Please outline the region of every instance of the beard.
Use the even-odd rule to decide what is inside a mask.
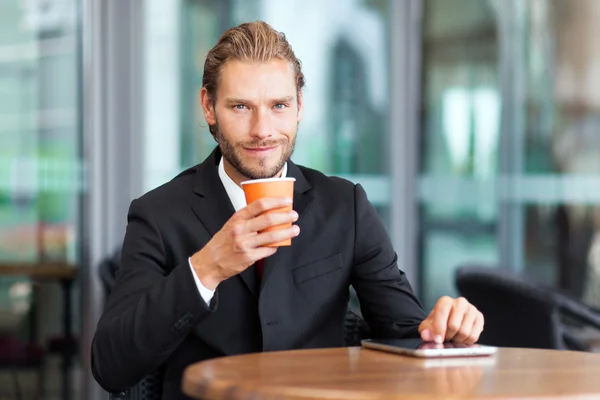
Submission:
[[[223,157],[242,175],[250,180],[271,178],[276,176],[282,169],[285,164],[290,158],[294,151],[295,147],[296,135],[289,141],[281,140],[270,140],[243,142],[235,143],[225,137],[219,127],[218,123],[212,126],[214,129],[214,136],[220,148]],[[258,168],[254,168],[248,165],[244,165],[242,158],[238,149],[243,148],[270,147],[273,146],[280,146],[283,150],[279,160],[272,166],[268,166],[268,159],[258,159]]]

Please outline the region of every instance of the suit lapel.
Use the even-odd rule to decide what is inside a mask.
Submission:
[[[295,225],[300,225],[314,200],[314,196],[311,192],[311,186],[299,168],[289,160],[288,165],[288,176],[296,179],[294,186],[294,196],[293,209],[299,214],[299,218]],[[291,250],[291,246],[289,247],[280,247],[274,255],[265,259],[263,276],[260,287],[261,290],[269,279],[275,267],[279,264],[281,260],[287,258]],[[292,247],[295,241],[292,238]]]
[[[215,235],[231,217],[235,211],[224,187],[218,175],[218,164],[222,155],[217,147],[213,152],[203,163],[198,166],[194,188],[194,192],[198,195],[195,200],[192,206],[193,211],[207,230],[211,236]],[[254,295],[257,295],[257,280],[255,270],[252,266],[243,271],[240,275],[245,284]]]

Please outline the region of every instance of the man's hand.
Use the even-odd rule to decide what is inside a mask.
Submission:
[[[455,299],[445,296],[440,298],[427,318],[420,324],[419,330],[421,337],[424,341],[434,341],[439,344],[445,341],[452,341],[458,343],[472,344],[478,341],[484,325],[484,318],[481,312],[480,312],[463,297]]]
[[[209,289],[214,290],[219,283],[241,272],[259,260],[272,255],[278,250],[274,247],[263,247],[266,245],[295,237],[299,234],[299,227],[295,225],[289,228],[261,233],[257,232],[273,226],[293,222],[298,219],[298,215],[295,211],[287,212],[276,212],[265,214],[265,211],[290,206],[292,199],[280,198],[262,198],[235,213],[222,228],[203,248],[191,257],[192,266],[203,285]]]

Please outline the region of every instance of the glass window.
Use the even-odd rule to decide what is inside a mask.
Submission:
[[[281,2],[265,0],[223,2],[190,0],[182,1],[180,5],[151,0],[148,16],[160,15],[164,22],[147,24],[148,57],[146,81],[150,107],[147,111],[147,142],[146,190],[152,188],[170,179],[182,169],[193,165],[205,158],[216,145],[208,130],[198,102],[205,55],[226,29],[243,22],[261,19],[285,33],[301,63],[308,83],[304,93],[306,112],[300,126],[293,161],[331,174],[340,175],[362,184],[387,223],[389,214],[388,105],[388,2],[348,0],[342,2],[302,1]]]
[[[533,188],[524,210],[524,256],[528,270],[576,296],[581,297],[592,306],[600,308],[600,266],[597,255],[600,243],[598,232],[600,209],[600,97],[598,93],[600,78],[596,72],[600,66],[600,48],[596,40],[599,33],[600,3],[593,0],[582,0],[577,2],[539,1],[529,0],[522,16],[524,27],[523,40],[524,59],[518,71],[526,84],[518,100],[522,106],[524,133],[524,167],[527,179],[522,183]]]
[[[0,95],[0,217],[0,259],[6,262],[62,261],[74,259],[74,230],[77,225],[77,207],[79,161],[77,42],[76,38],[74,2],[67,1],[43,11],[18,1],[2,2],[0,10]]]
[[[0,331],[24,342],[31,341],[45,349],[48,338],[64,334],[62,298],[57,282],[67,267],[70,271],[78,264],[79,254],[80,199],[83,188],[82,173],[80,121],[79,46],[77,14],[77,3],[73,0],[51,2],[4,0],[0,5]],[[22,382],[23,388],[35,388],[37,383],[28,373]],[[47,279],[31,283],[30,275],[43,270]],[[59,392],[59,378],[46,385],[48,391]],[[49,363],[48,376],[58,377],[58,369]],[[79,326],[74,320],[71,326]],[[25,391],[26,397],[32,392]]]
[[[421,168],[418,191],[421,208],[421,296],[426,307],[431,307],[437,298],[444,294],[455,296],[454,273],[456,267],[469,262],[482,262],[496,264],[498,260],[498,247],[495,229],[499,211],[495,196],[495,181],[497,177],[501,115],[501,95],[499,87],[498,30],[494,10],[487,1],[473,0],[433,0],[425,2],[423,33],[423,111],[421,151]]]
[[[423,33],[423,80],[422,163],[419,183],[422,229],[421,257],[422,289],[429,300],[444,294],[454,294],[454,270],[462,264],[471,263],[507,268],[532,276],[537,280],[564,289],[596,306],[600,306],[600,269],[597,265],[600,188],[600,98],[597,93],[600,82],[594,72],[600,61],[600,49],[596,42],[600,4],[594,0],[567,2],[548,0],[426,0]]]

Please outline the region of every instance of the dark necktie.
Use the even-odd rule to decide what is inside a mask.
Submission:
[[[262,280],[263,273],[264,267],[264,259],[259,259],[261,260],[257,260],[255,264],[256,268],[257,278],[258,276],[258,281],[261,282]]]

